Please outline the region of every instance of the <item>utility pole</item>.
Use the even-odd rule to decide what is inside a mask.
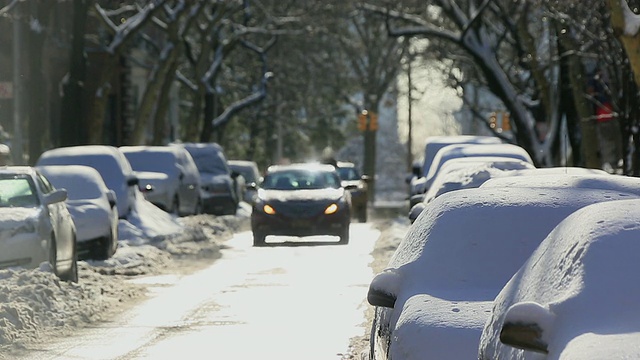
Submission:
[[[370,204],[374,202],[375,194],[375,170],[376,148],[376,138],[378,127],[378,115],[367,110],[363,110],[358,117],[358,127],[360,131],[363,131],[364,141],[364,171],[365,175],[369,176],[368,190],[369,200]]]
[[[22,70],[21,45],[22,41],[22,25],[20,19],[20,4],[14,8],[13,23],[13,43],[12,45],[13,67],[13,135],[11,145],[11,151],[14,165],[23,165],[22,123],[22,91],[23,93]]]

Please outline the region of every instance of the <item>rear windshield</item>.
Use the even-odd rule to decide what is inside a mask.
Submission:
[[[339,175],[342,180],[359,180],[360,176],[358,172],[355,168],[351,167],[338,167],[337,170]]]
[[[225,174],[227,175],[231,173],[223,153],[211,148],[185,147],[192,157],[197,167],[199,172],[218,174]]]

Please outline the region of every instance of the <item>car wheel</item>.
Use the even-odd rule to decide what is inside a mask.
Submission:
[[[256,231],[254,231],[253,234],[253,246],[264,246],[265,244],[266,234],[261,233]]]
[[[78,282],[78,276],[77,257],[77,253],[74,245],[74,248],[72,258],[72,264],[69,270],[66,271],[62,273],[58,274],[58,276],[61,280],[76,283]],[[74,238],[74,244],[75,244],[76,240]]]
[[[111,257],[113,245],[114,237],[112,233],[111,233],[101,241],[99,242],[94,250],[93,258],[96,260],[106,260]]]
[[[350,227],[348,223],[345,228],[344,228],[339,236],[340,237],[339,244],[345,244],[345,245],[349,243],[349,229]]]

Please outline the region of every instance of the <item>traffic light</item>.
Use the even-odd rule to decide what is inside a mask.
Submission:
[[[510,119],[510,113],[506,112],[504,114],[503,112],[502,123],[502,130],[505,131],[509,131],[511,130]]]
[[[497,115],[495,112],[491,112],[489,118],[489,125],[491,129],[496,129],[497,127]]]
[[[369,131],[374,131],[378,130],[378,115],[375,113],[370,113],[369,116],[370,123],[369,124]]]
[[[362,131],[366,131],[367,129],[367,111],[365,110],[363,111],[358,116],[358,130]]]

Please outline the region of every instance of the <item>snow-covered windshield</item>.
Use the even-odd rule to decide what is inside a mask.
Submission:
[[[62,188],[67,189],[68,199],[73,201],[78,200],[97,199],[103,196],[104,192],[96,182],[89,178],[79,174],[69,173],[62,174],[60,173],[55,174],[47,173],[46,176],[53,186],[58,189]]]

